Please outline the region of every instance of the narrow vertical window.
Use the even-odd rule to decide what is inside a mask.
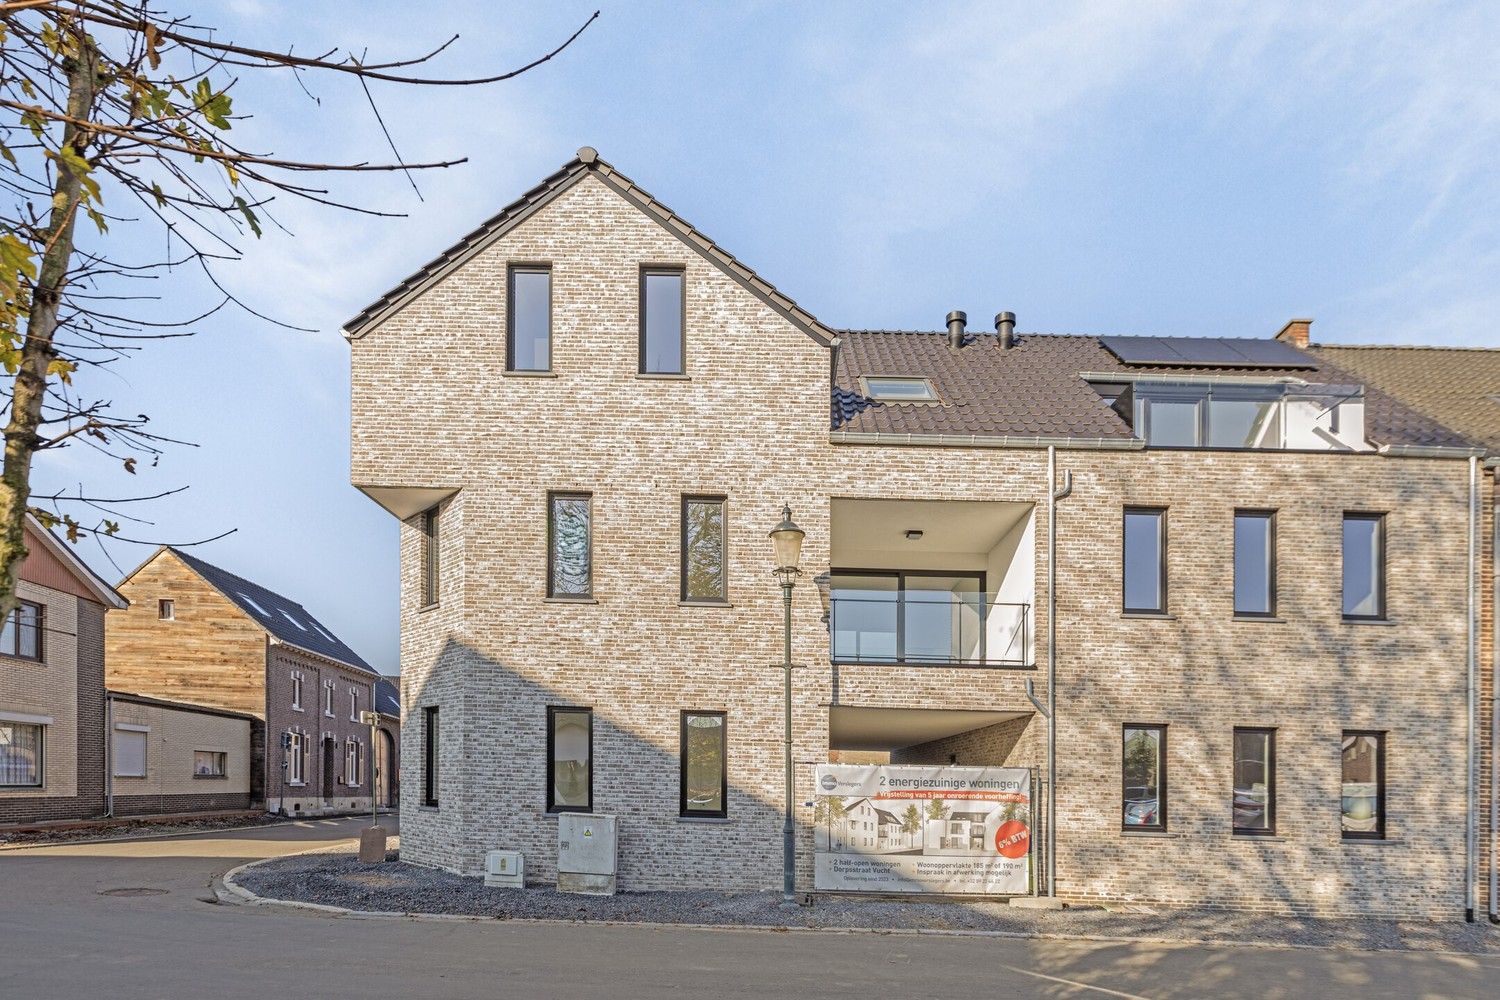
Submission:
[[[1353,620],[1379,620],[1385,618],[1385,519],[1383,514],[1359,513],[1345,513],[1343,519],[1342,548],[1342,590],[1343,618]]]
[[[284,735],[286,781],[290,784],[300,785],[304,783],[304,737],[300,732],[289,731]]]
[[[1126,508],[1124,514],[1123,537],[1123,610],[1127,613],[1165,613],[1167,605],[1166,545],[1166,510],[1161,508]]]
[[[430,706],[423,709],[423,806],[437,807],[439,803],[439,707]]]
[[[1240,510],[1235,512],[1233,542],[1233,593],[1234,615],[1244,617],[1273,617],[1276,613],[1276,568],[1275,513],[1271,511]]]
[[[1122,827],[1128,830],[1165,830],[1167,818],[1166,727],[1162,725],[1142,725],[1128,724],[1123,728],[1122,795]]]
[[[15,609],[5,617],[0,625],[0,653],[26,659],[41,660],[43,647],[42,639],[43,605],[28,601],[19,601]]]
[[[550,370],[551,312],[550,268],[544,265],[513,265],[508,271],[507,371],[545,372]]]
[[[294,710],[301,711],[303,707],[302,701],[303,697],[303,675],[299,672],[293,672],[291,676],[291,706]]]
[[[1341,787],[1341,832],[1344,839],[1383,839],[1385,835],[1386,812],[1385,735],[1379,732],[1359,731],[1345,731],[1342,738]]]
[[[158,606],[159,619],[169,621],[175,619],[175,602],[171,599],[159,599]]]
[[[547,812],[592,812],[592,710],[586,709],[547,707]]]
[[[694,712],[684,711],[681,716],[680,751],[680,815],[687,817],[723,818],[727,816],[727,752],[725,718],[724,712]]]
[[[1273,835],[1276,831],[1275,808],[1275,730],[1266,728],[1236,728],[1233,732],[1233,773],[1232,806],[1233,831],[1238,834],[1259,835]]]
[[[351,686],[350,693],[350,722],[359,722],[358,707],[358,689]]]
[[[588,598],[592,595],[591,524],[591,498],[590,494],[552,493],[549,497],[548,542],[548,596]]]
[[[439,534],[440,524],[439,509],[436,505],[422,513],[420,522],[421,540],[421,607],[429,607],[438,603],[439,599],[440,560]]]
[[[640,280],[640,326],[639,371],[644,374],[684,374],[684,347],[685,275],[681,268],[642,268]]]
[[[352,738],[346,741],[345,773],[344,777],[346,785],[355,786],[359,785],[359,744]]]
[[[725,514],[725,497],[695,497],[689,496],[682,499],[681,534],[681,597],[683,601],[721,603],[727,601],[727,554]]]
[[[0,787],[35,787],[43,785],[43,747],[44,733],[43,726],[10,722],[0,722]]]
[[[333,681],[325,681],[323,691],[323,711],[325,716],[332,717],[335,715],[334,706],[334,693],[335,685]]]

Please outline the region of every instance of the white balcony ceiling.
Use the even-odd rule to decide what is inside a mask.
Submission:
[[[909,747],[1017,718],[1032,713],[1019,711],[954,710],[834,706],[829,709],[829,747],[838,750],[891,750]]]
[[[840,554],[893,550],[897,553],[928,555],[938,553],[986,553],[1030,514],[1033,505],[1027,502],[860,499],[833,498],[831,506],[831,540],[834,565],[841,564]],[[924,532],[920,539],[908,540],[904,534],[913,529]]]

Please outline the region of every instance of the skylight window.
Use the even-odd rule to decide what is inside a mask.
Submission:
[[[302,631],[307,631],[306,626],[302,624],[299,620],[284,609],[277,609],[282,617]]]
[[[311,623],[315,629],[326,639],[331,642],[337,641],[326,629],[316,622],[315,621]]]
[[[867,376],[863,380],[866,395],[870,398],[884,402],[936,402],[937,397],[928,379],[917,377],[877,376]]]
[[[266,617],[270,617],[270,613],[256,601],[243,591],[241,591],[236,594],[260,615]]]

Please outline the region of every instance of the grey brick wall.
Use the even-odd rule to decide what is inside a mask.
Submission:
[[[827,440],[828,353],[596,181],[585,180],[352,347],[352,476],[355,483],[459,489],[443,512],[441,605],[419,611],[416,531],[401,531],[404,798],[400,821],[405,859],[476,874],[487,848],[520,848],[536,881],[555,875],[556,821],[544,814],[546,706],[594,708],[595,810],[621,816],[620,883],[625,888],[774,888],[780,880],[781,607],[765,535],[786,501],[807,533],[802,566],[810,577],[828,566],[832,498],[1045,501],[1046,455],[1040,450],[835,446]],[[1070,898],[1212,903],[1287,911],[1462,916],[1465,462],[1372,455],[1064,451],[1059,464],[1074,473],[1074,495],[1060,506],[1058,545],[1058,886]],[[880,666],[831,668],[816,590],[806,581],[794,591],[795,735],[801,882],[811,886],[811,766],[828,758],[828,705],[1029,711],[1022,680],[1045,673]],[[1389,732],[1390,840],[1378,846],[1344,844],[1339,838],[1339,736],[1346,727]],[[679,710],[720,709],[729,712],[729,821],[711,825],[677,820]],[[684,492],[729,495],[729,607],[685,607],[678,604],[678,503]],[[1389,511],[1390,626],[1344,625],[1339,612],[1340,515],[1349,509]],[[680,262],[687,271],[687,380],[636,377],[638,266]],[[1155,838],[1120,833],[1121,724],[1153,721],[1170,726],[1171,830]],[[503,376],[506,261],[552,262],[554,378]],[[1120,615],[1121,506],[1153,503],[1169,507],[1171,604],[1165,619]],[[1279,508],[1281,621],[1234,621],[1229,590],[1233,508]],[[593,491],[595,604],[557,604],[544,599],[547,490]],[[1231,733],[1236,724],[1278,727],[1280,834],[1273,840],[1236,839],[1230,831]],[[422,707],[442,706],[440,807],[420,807]],[[1008,754],[1009,764],[1042,766],[1043,725],[1034,719]],[[1038,663],[1045,661],[1045,531],[1036,532]]]

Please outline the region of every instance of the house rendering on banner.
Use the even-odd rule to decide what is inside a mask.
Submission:
[[[844,753],[875,754],[892,765],[1029,768],[1039,796],[1030,848],[1062,899],[1186,902],[1281,911],[1461,919],[1485,901],[1473,789],[1489,777],[1478,757],[1476,665],[1488,649],[1477,611],[1478,569],[1493,507],[1482,445],[1307,344],[1307,319],[1258,339],[1023,333],[1008,311],[977,331],[958,310],[927,331],[838,329],[824,323],[588,149],[350,320],[353,484],[401,521],[402,860],[478,875],[488,850],[521,850],[530,880],[556,878],[559,814],[575,810],[618,816],[620,887],[774,889],[782,879],[783,605],[768,534],[788,510],[805,535],[791,609],[792,724],[798,889],[813,889],[813,855],[832,839],[872,853],[904,838],[967,852],[983,822],[956,800],[914,832],[867,800],[831,825],[814,804],[813,769]]]

